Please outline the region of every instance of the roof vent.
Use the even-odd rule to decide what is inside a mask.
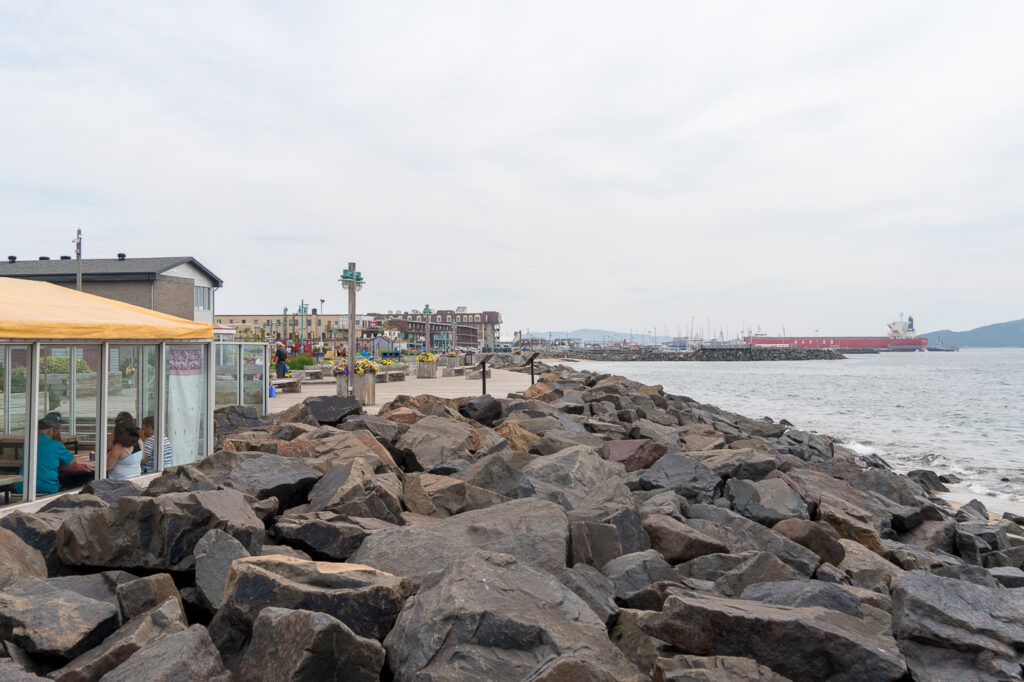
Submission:
[[[126,254],[124,253],[118,253],[116,258],[120,261],[124,261],[126,258]]]
[[[17,258],[17,257],[13,255],[9,255],[8,257],[8,261],[9,263],[13,263],[16,262]]]
[[[60,255],[60,260],[64,261],[65,260],[71,260],[71,256],[67,255],[62,255],[61,257]]]
[[[46,256],[42,256],[38,258],[41,261],[46,261],[50,260],[50,257]]]

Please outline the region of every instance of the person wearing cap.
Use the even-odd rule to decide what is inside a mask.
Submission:
[[[58,470],[61,465],[69,465],[73,460],[74,456],[60,441],[60,425],[67,423],[59,412],[50,412],[38,421],[36,492],[43,494],[56,493],[60,491],[60,485],[58,475]],[[23,483],[17,483],[15,487],[15,492],[23,494]],[[21,473],[24,477],[24,461]]]
[[[279,341],[277,344],[277,349],[275,353],[276,367],[276,372],[277,378],[284,378],[287,370],[287,362],[288,354],[283,343]]]

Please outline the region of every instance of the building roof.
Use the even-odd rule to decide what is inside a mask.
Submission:
[[[0,277],[0,338],[9,339],[69,340],[78,339],[119,340],[157,340],[212,339],[213,331],[211,324],[191,321],[50,283],[9,277]]]
[[[156,258],[94,259],[82,259],[83,282],[156,280],[162,273],[184,264],[191,264],[209,277],[216,287],[223,287],[223,281],[195,259],[191,257],[154,257]],[[72,282],[76,280],[77,267],[75,259],[51,260],[18,260],[14,262],[0,261],[0,277],[12,277],[53,282]]]

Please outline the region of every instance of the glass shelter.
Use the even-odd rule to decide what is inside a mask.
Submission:
[[[79,487],[89,480],[159,471],[168,466],[193,462],[211,453],[215,383],[214,351],[212,325],[187,320],[48,283],[0,277],[0,505],[33,500],[44,495]],[[132,469],[120,467],[106,456],[119,415],[140,430]]]

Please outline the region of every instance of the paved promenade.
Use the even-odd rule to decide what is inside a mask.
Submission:
[[[454,398],[480,395],[481,379],[468,380],[463,377],[452,377],[428,379],[418,379],[414,376],[407,376],[405,381],[382,383],[375,384],[376,405],[363,408],[369,414],[376,414],[379,406],[385,404],[401,394],[412,395],[428,394],[445,398]],[[268,414],[276,414],[311,396],[333,395],[336,391],[336,383],[332,380],[328,382],[304,382],[300,393],[278,392],[277,396],[268,400]],[[508,393],[525,391],[530,385],[529,373],[512,372],[507,370],[495,369],[487,382],[488,393],[497,398],[505,398]]]

